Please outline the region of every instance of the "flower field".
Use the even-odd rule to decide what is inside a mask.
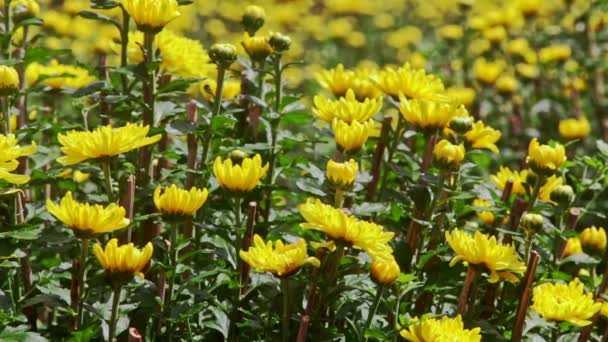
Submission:
[[[92,0],[3,0],[0,11],[0,341],[395,341],[428,342],[528,341],[608,341],[608,251],[607,247],[608,173],[608,1],[604,0]]]

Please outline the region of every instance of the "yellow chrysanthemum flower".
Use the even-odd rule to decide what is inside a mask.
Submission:
[[[377,283],[384,285],[390,284],[394,282],[398,279],[400,274],[400,270],[399,266],[396,261],[391,254],[390,258],[375,258],[372,262],[370,271],[373,278]]]
[[[561,167],[566,160],[565,147],[560,144],[555,144],[557,146],[541,145],[535,137],[530,143],[528,149],[528,155],[526,160],[534,171],[543,174],[549,174],[554,172]]]
[[[121,0],[120,2],[126,11],[135,22],[140,30],[145,31],[147,30],[158,31],[181,14],[178,10],[179,4],[177,0]]]
[[[230,78],[224,80],[222,92],[222,99],[233,99],[241,93],[241,81],[236,79]],[[217,82],[213,79],[205,79],[204,81],[200,82],[198,86],[198,90],[202,96],[208,100],[214,99],[217,89]]]
[[[209,56],[201,44],[200,41],[184,37],[168,29],[166,29],[155,35],[154,48],[160,51],[160,64],[159,68],[161,73],[170,75],[175,77],[190,78],[197,78],[204,77],[208,75],[215,74],[215,64],[211,63]],[[143,43],[143,33],[139,31],[129,33],[128,56],[129,61],[133,63],[138,63],[142,62],[144,58],[141,46]],[[115,43],[116,52],[120,51],[120,45]]]
[[[265,242],[259,235],[255,234],[253,244],[247,251],[241,250],[239,252],[241,259],[251,266],[258,272],[270,272],[277,276],[288,276],[294,273],[304,264],[311,264],[315,267],[320,267],[320,261],[314,257],[307,257],[306,241],[300,238],[295,244],[284,244],[281,240]]]
[[[216,158],[213,165],[213,172],[220,185],[227,190],[237,192],[247,192],[253,190],[259,183],[261,179],[265,177],[269,166],[268,162],[262,167],[262,160],[260,155],[256,154],[253,158],[243,158],[239,163],[234,163],[230,157],[222,161],[221,157]]]
[[[477,215],[482,222],[489,225],[493,224],[495,221],[495,216],[493,212],[489,211],[477,211]],[[479,207],[490,208],[494,206],[494,204],[490,201],[478,198],[473,201],[473,206]]]
[[[542,63],[559,62],[563,62],[569,59],[572,52],[570,46],[557,44],[543,48],[538,52],[539,59]]]
[[[348,89],[345,96],[335,100],[330,100],[320,95],[315,96],[313,100],[314,104],[313,113],[320,119],[331,124],[335,117],[349,124],[355,121],[364,122],[370,119],[382,109],[383,102],[381,97],[376,99],[366,99],[363,101],[358,101],[353,90],[352,89]]]
[[[315,78],[322,87],[337,97],[340,97],[345,95],[348,89],[350,89],[352,82],[355,77],[355,73],[351,70],[346,70],[342,64],[338,64],[335,69],[324,70],[320,72],[315,74]]]
[[[567,240],[563,252],[563,256],[567,257],[573,255],[580,254],[584,254],[582,247],[581,240],[577,237],[572,237]]]
[[[462,26],[453,24],[449,25],[446,25],[441,27],[437,29],[437,35],[442,38],[448,40],[458,40],[462,38],[464,34],[464,30],[463,30]]]
[[[580,282],[578,278],[574,278],[569,284],[555,283],[544,283],[533,288],[532,305],[529,307],[536,312],[547,321],[554,321],[558,322],[565,321],[577,326],[586,326],[592,323],[590,319],[601,309],[602,304],[594,301],[592,293],[585,294],[584,285]]]
[[[334,187],[338,189],[346,189],[352,187],[357,175],[358,169],[358,163],[353,159],[351,159],[347,162],[340,163],[332,160],[328,160],[326,168],[326,176],[329,183]]]
[[[593,226],[586,228],[581,232],[580,237],[581,242],[584,247],[592,249],[596,251],[605,251],[607,244],[607,235],[605,229],[602,227],[598,227]]]
[[[469,329],[465,329],[460,314],[454,318],[443,317],[441,320],[434,318],[429,318],[420,320],[416,320],[405,329],[401,330],[400,335],[408,341],[413,342],[438,342],[442,341],[459,342],[481,342],[480,328]]]
[[[451,120],[456,117],[463,116],[468,116],[468,112],[464,106],[460,106],[458,107],[448,102],[440,102],[425,100],[409,100],[404,97],[400,97],[400,112],[407,121],[419,128],[431,131],[442,129],[448,126]]]
[[[560,120],[558,129],[561,137],[568,140],[585,138],[590,135],[591,129],[590,123],[586,117],[582,117],[580,118],[572,118],[568,119]]]
[[[500,152],[495,143],[501,138],[501,132],[491,127],[487,126],[486,127],[482,121],[476,121],[471,130],[465,133],[465,138],[468,144],[470,144],[473,149],[487,149],[495,153]]]
[[[59,89],[63,87],[76,88],[83,87],[93,82],[96,78],[90,74],[86,69],[70,65],[59,64],[57,60],[52,60],[47,66],[37,63],[32,63],[27,66],[25,74],[25,77],[29,85],[34,85],[38,83],[45,85],[53,89]],[[39,79],[44,78],[43,81]]]
[[[526,181],[530,171],[526,169],[519,171],[514,171],[507,167],[500,166],[499,171],[495,174],[490,176],[490,181],[496,185],[499,190],[504,190],[506,184],[509,179],[513,180],[513,184],[512,193],[525,194],[526,191],[523,185]]]
[[[470,106],[474,102],[476,97],[476,93],[474,89],[466,87],[451,87],[445,90],[445,94],[451,103],[456,106],[464,105],[465,106]]]
[[[322,203],[320,200],[309,198],[305,203],[300,205],[299,208],[301,214],[307,222],[302,224],[302,228],[322,231],[334,240],[343,240],[352,244],[354,248],[361,249],[372,257],[381,257],[392,253],[392,248],[386,244],[395,236],[393,232],[385,232],[382,226],[369,222],[360,220],[348,215],[341,210]]]
[[[519,87],[519,83],[515,77],[513,75],[509,74],[503,74],[497,78],[495,83],[495,87],[500,93],[509,94],[515,92],[518,88]]]
[[[465,149],[463,144],[455,145],[449,141],[444,139],[438,142],[435,146],[433,151],[433,155],[437,163],[442,167],[452,167],[458,165],[464,159],[465,155]]]
[[[553,175],[548,177],[545,182],[541,187],[539,191],[539,198],[544,201],[548,202],[555,205],[557,203],[551,199],[551,194],[555,189],[563,184],[564,178]]]
[[[273,51],[271,46],[269,42],[269,37],[263,36],[255,36],[251,37],[245,34],[242,44],[243,47],[248,56],[254,61],[259,62],[263,62]]]
[[[153,246],[149,241],[143,249],[139,249],[130,243],[124,245],[118,246],[118,240],[114,238],[109,241],[103,250],[101,245],[97,243],[93,246],[93,251],[99,262],[104,269],[109,272],[122,274],[135,275],[141,278],[145,278],[141,272],[151,259],[153,252]]]
[[[0,95],[7,95],[13,93],[19,89],[19,77],[16,70],[12,67],[4,65],[0,65]]]
[[[473,67],[476,78],[479,81],[487,84],[491,84],[495,83],[497,79],[503,71],[505,67],[505,63],[501,60],[492,62],[485,61],[484,57],[476,60]]]
[[[336,118],[332,123],[332,128],[337,146],[339,146],[346,152],[360,149],[365,143],[369,137],[373,133],[375,128],[374,121],[371,119],[365,122],[361,123],[357,121],[354,121],[350,124],[341,120]]]
[[[386,94],[396,99],[402,96],[408,99],[413,100],[442,101],[447,101],[444,91],[444,86],[441,80],[432,74],[427,74],[424,69],[414,69],[408,63],[397,69],[387,68],[379,72],[374,79],[380,89]]]
[[[31,180],[29,176],[10,173],[15,170],[16,170],[19,165],[18,157],[28,156],[34,153],[37,149],[37,145],[33,142],[31,145],[22,147],[17,145],[17,140],[14,134],[10,134],[8,135],[0,135],[0,179],[4,180],[12,184],[24,184]]]
[[[126,212],[124,208],[112,203],[105,207],[98,205],[91,205],[87,203],[81,203],[72,199],[72,192],[67,192],[58,205],[49,199],[47,200],[46,205],[48,212],[55,216],[55,217],[77,233],[86,235],[106,233],[111,232],[126,227],[130,221],[125,216]]]
[[[192,216],[206,201],[208,196],[208,192],[206,188],[200,189],[194,187],[189,190],[179,189],[174,183],[169,187],[164,189],[164,191],[161,195],[162,188],[160,186],[155,189],[154,194],[154,203],[159,211],[164,214],[182,216]]]
[[[10,3],[11,10],[12,8],[13,15],[17,21],[29,18],[38,16],[40,13],[40,6],[36,0],[15,0]]]
[[[146,137],[150,127],[145,125],[128,123],[125,126],[117,128],[106,126],[99,127],[93,131],[71,131],[64,134],[60,133],[57,137],[60,144],[62,145],[61,150],[65,155],[56,160],[63,165],[73,165],[91,159],[111,157],[148,145],[155,143],[163,137],[159,134],[151,137]]]
[[[472,236],[465,232],[455,228],[451,233],[446,231],[445,236],[448,243],[457,255],[450,261],[450,267],[461,261],[465,262],[470,265],[477,265],[482,267],[490,273],[489,282],[494,283],[502,279],[509,281],[516,282],[520,281],[514,274],[523,274],[526,269],[525,264],[520,261],[514,246],[499,244],[494,236],[489,236],[478,231]]]

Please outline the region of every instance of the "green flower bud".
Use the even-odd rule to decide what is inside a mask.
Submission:
[[[273,33],[271,37],[270,38],[269,43],[273,50],[280,53],[288,50],[291,44],[291,39],[289,36],[279,33]]]
[[[555,202],[564,207],[568,206],[574,198],[574,192],[571,186],[567,185],[562,185],[555,188],[550,194],[550,199]]]
[[[524,230],[527,235],[530,235],[538,232],[542,230],[544,223],[544,219],[542,215],[530,213],[525,213],[521,219],[520,224],[521,228]]]
[[[455,117],[455,118],[451,120],[449,124],[449,128],[453,130],[457,133],[462,135],[469,131],[472,128],[473,124],[473,119],[470,117]]]
[[[231,44],[221,43],[217,43],[212,46],[209,50],[209,56],[213,63],[214,63],[220,67],[227,68],[236,61],[237,55],[237,50],[235,46]]]
[[[245,12],[242,17],[241,23],[244,28],[250,36],[254,36],[257,31],[264,25],[265,21],[265,12],[263,8],[253,5],[249,5],[251,6],[246,7]]]

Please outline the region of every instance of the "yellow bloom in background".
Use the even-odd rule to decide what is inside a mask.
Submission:
[[[582,247],[581,240],[577,237],[572,237],[567,240],[563,253],[564,256],[566,257],[577,254],[582,254],[584,253]]]
[[[379,258],[373,260],[371,266],[371,274],[373,278],[377,283],[385,285],[391,284],[398,279],[400,274],[400,270],[399,266],[392,255],[388,260],[383,259]]]
[[[490,84],[495,83],[497,79],[503,71],[505,67],[505,63],[501,60],[495,61],[487,61],[483,58],[480,58],[475,61],[473,68],[476,79],[483,83]]]
[[[73,130],[64,134],[60,133],[57,137],[60,144],[62,145],[61,150],[65,155],[56,160],[63,165],[73,165],[90,159],[94,159],[112,157],[148,145],[155,143],[161,139],[162,135],[159,134],[151,137],[146,137],[150,127],[138,124],[127,123],[125,126],[117,128],[106,126],[99,127],[93,131],[77,131]]]
[[[585,116],[580,118],[573,118],[560,120],[559,125],[559,132],[561,137],[568,140],[575,139],[579,139],[587,137],[591,132],[591,127],[589,121]]]
[[[353,185],[357,175],[358,169],[358,163],[353,159],[351,159],[347,162],[340,163],[332,160],[328,160],[326,168],[326,175],[327,179],[332,186],[338,189],[348,189]]]
[[[338,64],[335,69],[325,70],[315,74],[315,78],[322,87],[337,97],[340,97],[345,95],[348,89],[350,89],[354,78],[355,78],[355,73],[350,70],[346,70],[342,64]]]
[[[465,329],[460,314],[454,318],[442,317],[441,320],[434,318],[430,318],[419,320],[417,319],[405,329],[401,330],[400,335],[409,342],[437,342],[441,341],[460,342],[481,342],[481,328]]]
[[[513,184],[512,193],[525,194],[526,191],[523,185],[525,183],[529,173],[529,170],[525,169],[520,171],[514,171],[507,167],[500,166],[499,171],[495,174],[490,176],[490,181],[496,185],[499,190],[504,190],[505,186],[509,179],[513,180]]]
[[[230,157],[222,161],[221,157],[216,158],[213,165],[213,172],[220,185],[227,190],[237,192],[247,192],[253,190],[259,183],[261,179],[265,177],[269,167],[269,164],[262,165],[261,155],[257,154],[252,158],[244,158],[238,163],[234,163]]]
[[[482,31],[482,34],[485,39],[493,43],[498,43],[504,41],[507,37],[508,35],[506,29],[502,26],[495,26],[486,29]]]
[[[241,83],[239,80],[230,78],[231,79],[225,79],[224,82],[222,92],[222,99],[231,99],[237,97],[241,92]],[[206,79],[199,83],[199,91],[202,96],[208,100],[214,99],[217,89],[217,82],[212,79]]]
[[[248,264],[258,272],[270,272],[277,276],[288,276],[294,273],[304,264],[311,264],[315,267],[320,267],[320,261],[314,257],[307,257],[306,241],[300,238],[295,244],[284,244],[281,240],[265,242],[259,235],[255,234],[253,244],[247,251],[241,250],[239,252],[240,258]]]
[[[495,153],[500,152],[495,143],[501,138],[501,132],[491,127],[487,126],[486,127],[482,121],[476,121],[471,130],[465,133],[465,137],[466,141],[470,144],[473,149],[487,149]]]
[[[269,43],[269,38],[264,36],[256,36],[252,37],[245,35],[245,36],[242,42],[242,45],[246,52],[253,61],[259,62],[263,62],[272,52],[272,48]]]
[[[463,144],[455,145],[445,139],[438,142],[435,146],[433,152],[434,157],[436,162],[443,166],[447,167],[451,167],[457,165],[464,159],[465,155],[465,149]]]
[[[108,241],[104,250],[101,245],[97,243],[93,246],[93,251],[102,267],[108,272],[135,275],[141,278],[144,278],[142,271],[151,259],[153,252],[153,246],[149,241],[142,250],[134,246],[132,242],[124,245],[118,246],[118,240],[114,238]]]
[[[427,74],[425,70],[412,68],[409,63],[399,68],[395,69],[389,67],[379,72],[373,79],[382,92],[396,99],[402,96],[408,99],[414,99],[436,101],[447,101],[447,97],[443,94],[445,89],[441,80],[432,74]]]
[[[462,27],[460,25],[450,24],[452,25],[447,25],[440,27],[437,31],[438,36],[444,39],[449,40],[457,40],[461,39],[464,35],[464,31]]]
[[[472,236],[465,232],[456,228],[451,232],[446,232],[445,237],[449,245],[457,255],[450,261],[450,267],[461,261],[466,262],[469,266],[474,265],[479,266],[490,273],[489,282],[494,283],[500,280],[505,280],[515,282],[519,281],[515,274],[523,274],[526,269],[525,263],[521,262],[513,245],[505,245],[499,244],[494,236],[490,236],[477,231]]]
[[[603,251],[606,249],[607,241],[607,235],[605,229],[602,227],[598,227],[592,226],[587,228],[586,228],[581,232],[580,237],[581,242],[583,247],[592,249],[596,251]]]
[[[541,187],[539,191],[539,198],[544,201],[549,202],[554,205],[557,204],[555,201],[551,200],[551,193],[558,187],[562,185],[564,181],[562,177],[557,176],[553,175],[548,177],[545,182]]]
[[[476,92],[473,88],[463,87],[451,87],[445,90],[445,94],[449,100],[453,105],[458,106],[463,105],[468,106],[472,105],[475,100],[476,96]]]
[[[536,79],[540,75],[540,71],[537,65],[525,63],[519,63],[515,65],[515,68],[518,74],[525,78],[530,79]]]
[[[433,130],[438,130],[447,127],[453,118],[461,116],[468,116],[468,112],[464,106],[459,107],[447,102],[440,102],[425,100],[409,100],[403,97],[400,97],[400,111],[406,121],[422,129]]]
[[[171,186],[163,190],[160,186],[155,189],[154,194],[154,202],[157,208],[162,214],[175,215],[192,216],[206,201],[208,196],[208,192],[206,188],[200,189],[194,187],[189,190],[179,189],[174,183]]]
[[[40,13],[40,6],[36,0],[14,0],[10,2],[10,6],[12,10],[14,18],[18,21],[29,18],[38,16]]]
[[[563,62],[569,59],[572,53],[570,46],[557,44],[543,48],[538,52],[540,62],[544,63],[557,62]]]
[[[522,38],[511,39],[513,40],[508,41],[506,45],[506,49],[509,54],[515,55],[524,56],[526,52],[530,50],[529,42],[526,38],[520,37]]]
[[[348,89],[345,96],[335,100],[330,100],[320,95],[314,96],[313,101],[314,105],[313,112],[318,118],[330,124],[335,117],[349,124],[355,121],[364,122],[370,119],[382,109],[383,102],[381,97],[374,99],[367,98],[363,101],[358,101],[353,90]]]
[[[19,164],[18,158],[24,156],[28,156],[34,153],[37,149],[37,145],[33,142],[31,145],[22,147],[17,145],[17,140],[14,134],[4,135],[0,135],[0,179],[12,184],[24,184],[30,181],[30,176],[10,173],[18,168]]]
[[[13,93],[19,89],[19,77],[16,70],[12,67],[4,65],[0,65],[0,95],[4,96]]]
[[[97,79],[85,69],[80,67],[69,65],[60,64],[57,60],[52,60],[47,66],[37,63],[32,63],[27,66],[25,73],[25,78],[28,85],[35,85],[39,83],[47,86],[53,89],[59,89],[64,87],[73,88],[78,88],[86,86]]]
[[[121,0],[120,2],[126,11],[135,22],[140,30],[144,31],[149,30],[158,32],[171,21],[179,16],[180,12],[178,11],[179,3],[175,0]]]
[[[547,321],[553,321],[557,322],[566,321],[577,326],[586,326],[592,323],[591,319],[601,308],[603,304],[594,302],[592,293],[585,294],[584,285],[580,282],[578,278],[574,278],[569,284],[555,283],[544,283],[533,288],[532,304],[530,308],[536,312]]]
[[[494,223],[495,221],[495,216],[493,212],[489,211],[477,211],[477,215],[484,224],[490,225]],[[490,208],[494,206],[494,204],[490,201],[478,198],[473,201],[473,206],[480,207],[485,207]]]
[[[90,173],[84,173],[77,169],[75,170],[71,168],[66,168],[58,174],[57,173],[57,178],[67,179],[71,179],[75,182],[80,183],[87,181],[90,177]]]
[[[502,93],[509,94],[514,92],[518,89],[519,85],[517,80],[513,75],[505,74],[501,74],[503,75],[499,76],[495,83],[495,86],[498,91]]]
[[[336,118],[332,123],[332,128],[337,146],[339,146],[346,152],[360,149],[365,143],[374,130],[374,123],[371,119],[365,122],[361,123],[357,121],[354,121],[350,124],[341,120]]]
[[[81,203],[72,199],[72,192],[67,192],[58,205],[49,199],[47,200],[46,205],[48,212],[55,216],[55,217],[77,233],[89,235],[94,234],[108,233],[125,227],[131,222],[125,217],[126,212],[124,208],[112,203],[105,207],[98,205],[92,205],[88,203]]]
[[[326,233],[332,240],[343,240],[351,243],[354,248],[363,250],[373,258],[378,257],[382,258],[388,254],[392,254],[392,248],[387,244],[395,234],[391,232],[385,232],[382,226],[369,222],[360,220],[348,215],[341,210],[322,203],[320,200],[310,198],[304,203],[299,206],[300,213],[307,222],[300,225],[302,228],[316,230]]]
[[[528,155],[526,160],[534,171],[542,174],[551,173],[559,169],[566,160],[565,147],[560,144],[556,144],[555,146],[541,145],[535,137],[530,143],[528,149]]]

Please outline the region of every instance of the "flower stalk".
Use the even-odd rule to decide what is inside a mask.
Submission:
[[[282,277],[280,283],[281,281],[281,289],[283,296],[282,319],[281,317],[282,327],[282,342],[289,342],[289,337],[290,327],[289,329],[290,321],[289,298],[290,279],[287,277]]]
[[[217,64],[217,83],[216,90],[214,96],[213,110],[212,114],[211,121],[220,114],[221,110],[222,95],[224,86],[224,81],[226,69],[222,64]],[[201,163],[205,166],[208,155],[210,145],[213,139],[213,132],[210,128],[208,135],[208,137],[204,139],[203,144],[202,156]]]
[[[111,314],[109,325],[108,340],[109,342],[113,342],[115,336],[116,330],[116,325],[118,316],[118,312],[120,300],[120,297],[122,286],[119,285],[114,288],[113,295]]]
[[[374,300],[370,308],[366,322],[364,326],[363,333],[362,337],[363,336],[365,336],[366,331],[370,328],[371,324],[376,313],[379,307],[385,288],[384,284],[379,284],[377,290]],[[367,338],[364,338],[365,341],[367,341]]]
[[[477,275],[475,268],[469,265],[468,269],[467,274],[464,281],[463,287],[460,293],[459,298],[456,314],[458,315],[462,315],[465,313],[469,296],[469,293],[472,286]]]
[[[85,283],[86,279],[86,261],[88,256],[89,248],[89,238],[81,238],[81,254],[79,262],[78,277],[77,285],[79,288],[79,295],[77,301],[73,307],[77,308],[77,314],[76,329],[83,325],[83,303],[85,299],[86,291],[86,287]]]

